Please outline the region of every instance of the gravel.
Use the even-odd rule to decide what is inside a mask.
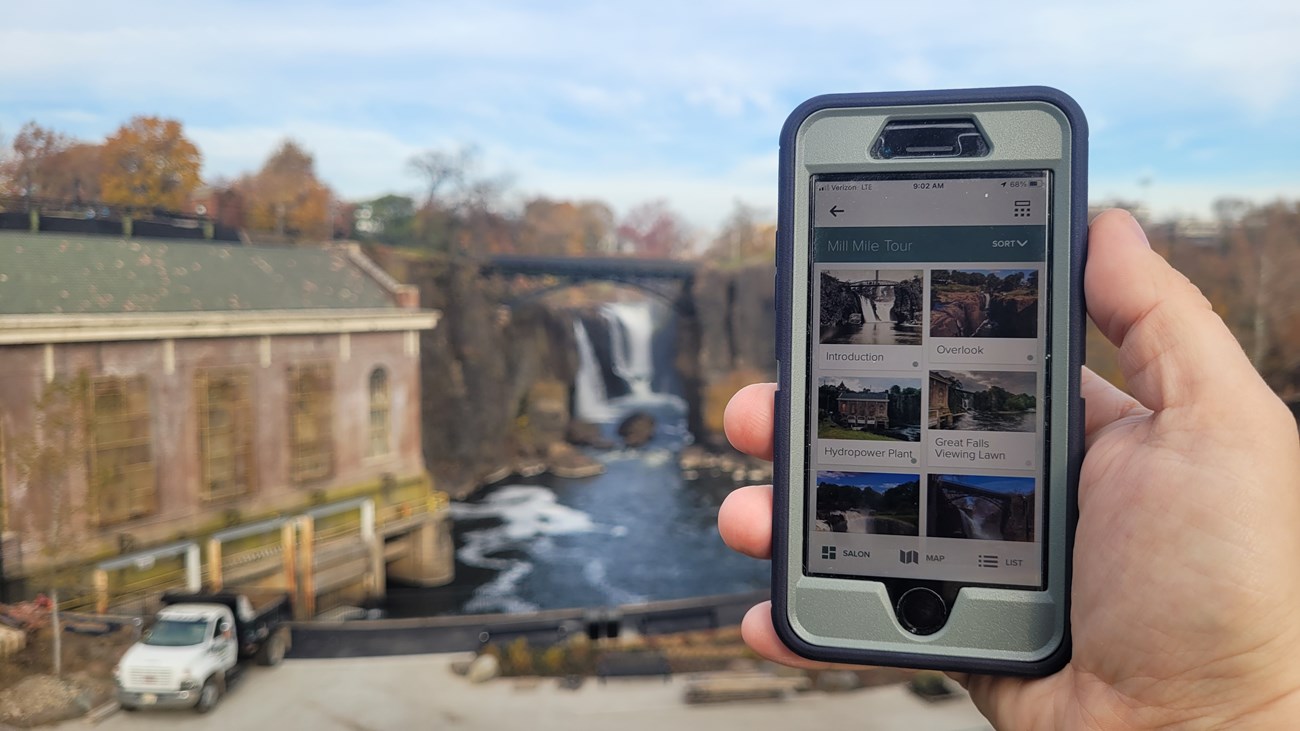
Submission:
[[[82,715],[90,708],[92,693],[80,684],[67,680],[61,680],[49,675],[31,675],[10,688],[0,692],[0,722],[24,727],[55,722]]]

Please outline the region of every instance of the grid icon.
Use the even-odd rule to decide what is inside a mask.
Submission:
[[[821,558],[827,560],[835,560],[837,557],[837,550],[835,546],[823,546],[821,550]]]

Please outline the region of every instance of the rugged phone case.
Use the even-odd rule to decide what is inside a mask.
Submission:
[[[816,97],[800,105],[788,118],[781,133],[777,254],[777,351],[779,355],[779,389],[776,400],[776,439],[774,480],[773,619],[778,634],[788,647],[805,658],[825,661],[938,669],[968,672],[1025,675],[1047,675],[1063,667],[1070,658],[1069,611],[1070,569],[1077,509],[1076,498],[1078,475],[1083,453],[1083,405],[1079,395],[1080,369],[1084,359],[1084,307],[1082,275],[1086,246],[1087,125],[1082,111],[1068,95],[1045,86],[963,90],[829,95]],[[797,190],[796,145],[800,126],[817,112],[842,108],[909,107],[964,104],[983,105],[1025,101],[1046,103],[1057,108],[1069,122],[1070,196],[1068,210],[1056,210],[1054,216],[1069,215],[1068,248],[1058,241],[1050,243],[1055,256],[1068,256],[1070,267],[1068,327],[1069,376],[1050,388],[1058,408],[1064,400],[1068,411],[1065,507],[1065,545],[1067,553],[1064,563],[1064,624],[1061,642],[1050,655],[1034,661],[870,650],[809,644],[798,635],[789,619],[788,583],[801,577],[790,572],[790,564],[802,566],[802,533],[793,537],[800,545],[791,546],[790,509],[792,499],[804,500],[802,481],[792,485],[790,470],[791,448],[803,449],[804,435],[791,435],[791,352],[793,327],[805,327],[805,323],[793,323],[793,280],[804,273],[795,271],[795,199],[808,191]],[[800,550],[800,561],[794,561],[790,551]],[[963,169],[958,163],[948,169]]]

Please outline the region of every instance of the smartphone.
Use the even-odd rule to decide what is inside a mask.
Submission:
[[[1068,662],[1071,555],[1083,437],[1079,378],[1084,355],[1083,267],[1086,243],[1086,119],[1071,97],[1048,87],[817,96],[796,108],[781,134],[777,280],[779,381],[774,485],[773,620],[785,645],[806,658],[828,661],[1019,675],[1048,675]]]

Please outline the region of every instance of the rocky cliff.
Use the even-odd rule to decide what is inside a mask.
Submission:
[[[860,299],[847,284],[823,271],[820,277],[820,323],[822,331],[832,330],[849,322],[854,315],[861,317],[863,313]]]
[[[989,293],[978,291],[944,292],[937,296],[935,304],[931,311],[930,335],[934,337],[987,337],[1022,338],[1035,337],[1037,329],[1037,297],[1019,293]]]
[[[691,412],[691,428],[698,442],[712,446],[726,444],[722,431],[722,413],[731,395],[748,383],[774,380],[776,373],[774,268],[768,264],[725,269],[703,266],[696,275],[689,293],[689,312],[685,314],[678,330],[677,362]]]
[[[426,462],[441,488],[458,497],[468,494],[481,484],[507,476],[510,472],[534,473],[550,468],[558,472],[580,472],[594,466],[565,444],[570,412],[570,391],[578,365],[576,345],[568,314],[552,312],[534,301],[507,307],[498,286],[480,276],[476,265],[443,261],[409,262],[407,277],[420,288],[421,306],[443,312],[438,327],[421,335],[423,439]]]
[[[572,388],[580,364],[572,319],[581,317],[601,363],[610,363],[608,322],[591,309],[551,310],[534,300],[506,304],[512,299],[499,282],[482,277],[473,262],[414,259],[382,249],[371,254],[399,279],[419,286],[421,306],[443,312],[437,329],[421,334],[423,439],[426,462],[441,488],[458,497],[514,471],[529,474],[548,469],[558,474],[578,476],[600,467],[569,445],[569,438],[585,444],[583,425],[572,418]],[[672,388],[656,383],[656,389],[675,391],[680,387],[690,408],[690,427],[700,445],[725,448],[721,417],[728,399],[745,384],[775,379],[775,308],[772,266],[750,266],[726,269],[703,267],[675,307],[677,326],[663,329],[664,336],[675,338],[676,357]],[[626,384],[604,372],[611,397],[626,391]]]

